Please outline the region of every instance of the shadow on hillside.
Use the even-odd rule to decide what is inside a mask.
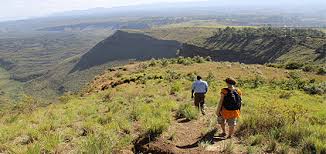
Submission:
[[[210,50],[205,48],[192,45],[188,44],[184,44],[182,47],[182,48],[179,53],[179,56],[187,57],[191,57],[198,56],[205,57],[209,56],[215,61],[220,61],[239,62],[249,64],[265,63],[261,60],[255,56],[247,52],[240,52],[232,50]]]
[[[208,132],[204,135],[199,138],[199,140],[192,144],[181,146],[176,146],[177,148],[184,149],[189,149],[198,147],[200,143],[208,143],[213,144],[217,142],[219,142],[225,139],[221,138],[216,138],[215,135],[216,134],[218,130],[215,128]]]
[[[89,68],[107,63],[112,61],[133,59],[140,60],[148,60],[154,58],[171,58],[176,57],[176,54],[181,45],[179,42],[170,40],[160,40],[143,34],[137,33],[132,33],[121,31],[117,31],[117,32],[103,41],[99,43],[88,52],[82,56],[80,60],[70,72],[71,73],[80,70],[84,70]]]

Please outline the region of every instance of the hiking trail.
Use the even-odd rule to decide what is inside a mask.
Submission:
[[[153,141],[149,142],[148,143],[148,139],[145,139],[136,143],[135,147],[138,152],[143,153],[180,153],[195,154],[232,153],[246,153],[246,148],[240,141],[236,136],[231,139],[227,139],[217,136],[222,132],[218,126],[216,129],[216,122],[215,109],[211,108],[207,108],[206,116],[200,115],[197,120],[193,120],[189,121],[185,119],[174,119],[169,129],[159,137]]]

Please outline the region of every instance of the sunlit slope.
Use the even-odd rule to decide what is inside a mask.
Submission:
[[[301,71],[291,71],[257,65],[249,65],[234,63],[207,62],[204,58],[197,57],[193,59],[184,58],[156,60],[113,68],[98,76],[78,95],[66,95],[60,98],[61,102],[44,107],[37,107],[43,103],[29,98],[10,112],[4,112],[0,120],[0,152],[31,153],[39,153],[43,151],[62,153],[88,153],[159,152],[183,152],[187,153],[206,152],[222,152],[226,150],[236,152],[263,152],[267,151],[276,152],[294,152],[298,153],[316,151],[320,153],[325,151],[325,122],[326,116],[325,109],[325,76],[318,75]],[[208,135],[214,127],[215,121],[214,113],[219,97],[220,89],[226,85],[222,80],[229,76],[235,77],[239,82],[239,87],[243,92],[244,105],[242,111],[242,117],[239,123],[237,137],[233,140],[225,142],[213,142],[203,137]],[[201,75],[209,82],[210,88],[206,98],[208,116],[200,116],[196,110],[191,107],[190,90],[191,85],[196,75]],[[186,149],[179,148],[197,141],[199,139],[200,143],[192,148]],[[231,148],[226,149],[222,144],[232,144]],[[195,127],[198,132],[187,132]],[[183,133],[177,130],[186,130]],[[186,132],[188,137],[184,138]]]

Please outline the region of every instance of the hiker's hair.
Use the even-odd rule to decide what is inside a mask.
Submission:
[[[197,76],[197,80],[201,80],[203,78],[201,76]]]
[[[228,77],[230,78],[225,79],[225,82],[228,84],[232,85],[236,85],[237,83],[235,79]]]

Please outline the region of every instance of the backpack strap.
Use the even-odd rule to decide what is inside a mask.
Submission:
[[[228,88],[224,88],[228,93],[232,91]]]
[[[228,93],[235,91],[235,92],[239,93],[237,88],[234,88],[234,90],[230,90],[229,88],[225,88],[223,89],[227,90]]]

